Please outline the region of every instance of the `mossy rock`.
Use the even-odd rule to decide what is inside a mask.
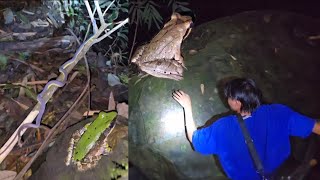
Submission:
[[[285,12],[264,11],[262,12],[248,12],[229,17],[218,19],[196,27],[183,44],[183,54],[187,69],[184,73],[184,80],[178,81],[148,76],[138,81],[139,77],[133,77],[129,84],[129,155],[131,163],[138,167],[151,179],[165,179],[169,176],[180,179],[225,179],[223,173],[219,170],[218,165],[212,156],[203,156],[193,150],[186,138],[184,126],[183,109],[171,97],[173,90],[181,89],[188,93],[192,99],[193,114],[197,126],[202,126],[216,114],[221,115],[229,110],[221,94],[220,84],[232,76],[244,76],[253,78],[261,88],[267,101],[286,104],[292,107],[296,110],[315,118],[320,115],[318,102],[320,86],[320,76],[317,75],[320,67],[320,41],[307,39],[310,35],[318,35],[320,31],[320,21],[312,18]],[[202,85],[205,92],[200,91]],[[195,49],[195,53],[188,53]]]

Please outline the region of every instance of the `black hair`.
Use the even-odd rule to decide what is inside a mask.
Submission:
[[[231,98],[231,99],[240,101],[242,106],[241,105],[240,111],[243,112],[253,112],[256,108],[260,106],[262,101],[262,94],[260,90],[256,85],[256,84],[253,79],[245,78],[236,78],[226,83],[224,89],[224,93],[226,97],[227,98]]]

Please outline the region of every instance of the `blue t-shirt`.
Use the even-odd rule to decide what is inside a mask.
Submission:
[[[290,153],[290,145],[289,136],[307,137],[311,134],[315,121],[292,110],[286,106],[278,104],[273,104],[271,105],[263,105],[259,107],[253,112],[250,117],[244,120],[250,135],[253,140],[256,149],[264,167],[265,173],[267,174],[271,173],[284,162]],[[218,120],[208,127],[195,131],[192,138],[194,149],[202,154],[215,154],[217,155],[224,170],[229,178],[236,180],[251,180],[260,179],[260,178],[256,171],[242,132],[235,115],[229,115]]]

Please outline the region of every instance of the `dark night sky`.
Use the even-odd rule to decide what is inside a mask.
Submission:
[[[190,2],[190,6],[196,15],[196,24],[200,24],[217,18],[222,17],[233,15],[241,12],[253,10],[280,10],[284,11],[295,12],[309,16],[320,18],[320,0],[260,0],[192,0],[188,2]]]
[[[231,16],[242,12],[256,10],[277,10],[290,12],[294,12],[308,16],[320,19],[320,0],[189,0],[189,8],[192,9],[195,16],[195,26],[222,17]],[[149,31],[147,30],[146,26],[142,28],[140,27],[137,35],[136,44],[140,45],[150,40],[159,30],[155,28]],[[167,7],[163,7],[160,12],[165,22],[170,19],[171,13]],[[132,40],[133,38],[134,27],[130,27],[129,39]],[[132,42],[133,41],[129,42],[129,47],[131,47]],[[153,0],[156,2],[158,0]]]

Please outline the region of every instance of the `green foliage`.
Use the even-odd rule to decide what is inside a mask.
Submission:
[[[24,24],[26,24],[30,23],[29,19],[23,14],[20,12],[16,12],[16,14],[19,20]]]
[[[123,61],[128,59],[127,54],[129,53],[127,52],[128,46],[128,26],[126,25],[122,27],[115,33],[111,34],[110,38],[114,40],[113,41],[109,47],[104,56],[111,57],[111,59],[119,61],[120,62],[116,62],[116,64]],[[111,22],[119,21],[117,20],[119,19],[123,19],[123,17],[128,17],[128,9],[129,5],[128,0],[113,0],[113,1],[107,0],[103,0],[98,2],[100,2],[101,9],[102,8],[106,9],[105,8],[109,7],[109,9],[106,13],[105,16],[107,23],[112,23],[109,27],[111,28],[117,24]],[[111,2],[112,2],[114,1],[114,3],[110,6]]]
[[[130,1],[131,4],[129,12],[131,16],[130,17],[131,22],[129,23],[134,23],[139,26],[143,26],[145,23],[147,26],[149,31],[153,23],[159,30],[160,28],[160,24],[162,23],[163,19],[160,14],[156,7],[160,7],[159,5],[152,0],[145,0],[141,1],[137,0],[139,1]]]
[[[64,14],[68,17],[69,20],[67,26],[71,29],[73,29],[76,34],[84,33],[86,31],[86,27],[88,27],[90,20],[86,18],[85,17],[84,12],[86,12],[86,8],[84,2],[84,0],[61,0],[63,5],[64,10]],[[80,27],[78,29],[74,28],[76,27]]]
[[[172,0],[161,0],[161,2],[156,2],[152,0],[138,0],[134,1],[130,1],[131,5],[129,10],[130,18],[130,22],[131,24],[135,23],[136,25],[141,26],[147,25],[149,31],[152,28],[150,27],[154,25],[159,29],[160,29],[160,25],[163,23],[163,19],[159,12],[159,10],[162,6],[163,4],[167,4],[167,7],[171,8],[171,13],[175,12],[179,10],[181,12],[187,12],[191,11],[190,9],[185,6],[189,6],[189,3],[184,1]]]
[[[117,20],[120,15],[127,17],[128,15],[128,8],[129,4],[128,1],[120,0],[115,0],[115,1],[110,7],[109,12],[111,12],[110,14],[106,15],[108,22],[112,22]],[[112,34],[111,37],[116,39],[118,42],[115,44],[118,46],[122,49],[127,49],[128,44],[128,26],[124,26],[117,31],[117,33]],[[107,7],[110,5],[111,1],[107,1],[104,5],[102,2],[101,8],[102,7],[106,6]]]
[[[19,59],[24,61],[28,59],[30,57],[30,53],[28,52],[20,52],[19,55]]]
[[[100,2],[100,7],[102,8],[106,8],[110,6],[109,11],[110,12],[111,12],[108,16],[107,14],[107,18],[106,18],[108,22],[111,22],[117,19],[121,13],[127,15],[128,11],[129,2],[125,1],[124,2],[120,0],[114,0],[114,2],[111,6],[109,5],[113,2],[109,0],[103,0],[101,1]]]
[[[174,12],[178,10],[182,12],[189,12],[192,10],[186,7],[189,5],[189,2],[183,1],[173,0],[169,0],[168,4],[169,5],[167,6],[172,8],[172,12]]]
[[[84,0],[61,0],[63,4],[65,16],[69,17],[68,27],[74,31],[76,35],[80,36],[81,33],[84,34],[90,26],[89,25],[91,21],[87,14],[86,6],[85,5]],[[117,25],[117,21],[124,19],[124,17],[128,17],[128,11],[129,5],[128,0],[99,0],[99,4],[105,19],[106,23],[109,24],[108,29],[112,29],[113,27]],[[123,50],[126,50],[128,46],[128,26],[123,26],[116,33],[112,33],[107,41],[109,45],[108,48],[104,48],[103,50],[106,50],[105,55],[112,57],[114,53],[121,54],[122,59],[127,59],[126,54],[128,53]],[[89,3],[94,14],[96,18],[98,17],[93,0],[90,0]],[[90,30],[89,33],[93,33]]]
[[[4,70],[6,67],[8,59],[6,56],[0,54],[0,70]]]
[[[117,37],[119,38],[120,42],[120,47],[124,49],[126,49],[128,45],[127,43],[128,41],[128,28],[121,28],[117,33]]]
[[[129,77],[128,76],[126,73],[122,73],[119,75],[117,76],[119,77],[121,82],[127,85],[128,85],[129,81]]]

